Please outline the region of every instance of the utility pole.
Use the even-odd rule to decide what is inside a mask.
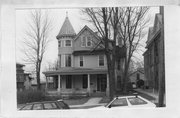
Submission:
[[[165,101],[165,58],[164,43],[164,7],[162,6],[160,6],[160,13],[162,17],[161,33],[161,35],[160,39],[161,37],[160,41],[161,39],[160,44],[161,42],[160,47],[160,49],[162,53],[161,52],[159,60],[160,62],[160,67],[161,65],[160,70],[161,68],[160,72],[161,72],[159,80],[159,90],[158,103],[158,107],[162,107],[166,104],[164,103]]]

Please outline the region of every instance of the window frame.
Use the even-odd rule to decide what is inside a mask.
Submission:
[[[81,47],[86,47],[86,38],[87,37],[83,36],[81,38]],[[83,46],[83,44],[84,44],[84,45]]]
[[[98,66],[101,67],[105,66],[105,60],[104,55],[98,55]],[[100,56],[103,56],[103,65],[100,65]],[[102,61],[102,60],[101,59],[101,61]]]
[[[64,62],[65,66],[66,67],[72,67],[72,59],[71,54],[65,54],[65,60],[64,59],[65,63]],[[69,66],[68,62],[68,59],[66,61],[66,58],[68,58],[67,56],[69,56],[71,61]]]
[[[90,36],[87,36],[86,39],[86,47],[91,47],[92,47],[92,40]],[[88,43],[89,41],[91,45],[89,46],[88,46]],[[90,38],[90,41],[89,40]]]
[[[79,66],[81,67],[83,67],[84,65],[84,57],[85,56],[79,56]],[[82,62],[82,66],[81,66],[81,62]],[[81,57],[82,57],[82,61],[81,58]]]
[[[72,41],[70,39],[66,39],[68,40],[65,40],[64,47],[72,47]],[[70,41],[70,46],[67,46],[68,42],[67,44],[67,41]]]

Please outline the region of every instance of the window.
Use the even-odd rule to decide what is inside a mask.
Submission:
[[[99,55],[99,66],[104,66],[104,55]]]
[[[58,101],[58,103],[61,109],[69,109],[69,106],[65,103],[62,101]]]
[[[58,61],[59,66],[58,66],[60,69],[61,65],[61,55],[59,55],[59,63]]]
[[[148,103],[143,100],[137,97],[130,97],[132,98],[128,98],[129,102],[133,105],[137,105],[146,104]]]
[[[111,107],[122,106],[128,106],[126,98],[122,98],[120,99],[116,99],[112,102]]]
[[[81,42],[81,47],[85,47],[86,45],[86,37],[82,37]]]
[[[68,89],[72,88],[72,76],[71,75],[67,75],[66,78],[66,88]]]
[[[61,41],[59,39],[58,43],[58,47],[61,47]]]
[[[71,55],[69,54],[67,55],[65,55],[65,67],[71,67]]]
[[[42,110],[43,109],[42,104],[34,104],[33,106],[33,110]]]
[[[92,37],[87,37],[87,42],[86,46],[89,47],[90,47],[92,43],[91,38]]]
[[[31,110],[32,106],[33,105],[28,105],[24,107],[23,106],[22,110]]]
[[[55,103],[44,103],[44,109],[57,109],[57,107]]]
[[[65,46],[67,47],[71,47],[71,40],[65,40]]]
[[[80,67],[84,66],[83,65],[83,56],[80,56]]]
[[[82,82],[83,85],[82,86],[83,88],[87,88],[88,86],[88,80],[87,75],[83,75]]]

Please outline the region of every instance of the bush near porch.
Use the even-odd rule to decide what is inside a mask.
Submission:
[[[22,91],[18,91],[17,94],[17,103],[20,104],[28,103],[33,102],[41,101],[45,99],[45,92],[44,91],[36,90],[26,90]]]

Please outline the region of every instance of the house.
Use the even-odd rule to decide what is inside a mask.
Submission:
[[[144,57],[144,62],[145,76],[147,79],[147,86],[148,84],[149,88],[153,88],[156,91],[158,91],[159,87],[159,81],[161,77],[162,79],[163,74],[162,74],[164,70],[164,40],[161,35],[163,35],[162,32],[162,17],[161,13],[159,13],[155,15],[154,26],[149,28],[148,37],[146,44],[146,50],[143,55]]]
[[[136,71],[132,72],[129,76],[129,81],[134,84],[137,84],[138,79],[139,80],[143,80],[144,82],[144,86],[146,86],[147,81],[144,74],[144,68],[138,68]]]
[[[16,77],[17,87],[17,91],[22,91],[26,89],[30,89],[31,87],[31,79],[33,79],[29,77],[29,73],[25,73],[23,68],[25,65],[18,63],[16,63]]]
[[[58,42],[58,51],[59,69],[50,71],[42,72],[45,74],[46,78],[51,77],[53,77],[54,85],[54,89],[59,95],[64,96],[83,96],[104,95],[108,95],[109,93],[109,79],[107,67],[107,61],[105,56],[104,47],[101,45],[96,45],[100,43],[99,39],[100,37],[87,26],[85,26],[81,29],[79,33],[76,34],[70,21],[68,17],[67,15],[59,33],[56,38],[57,38]],[[123,60],[121,60],[122,56],[118,56],[120,57],[116,59],[116,90],[120,89],[120,86],[122,70]]]

